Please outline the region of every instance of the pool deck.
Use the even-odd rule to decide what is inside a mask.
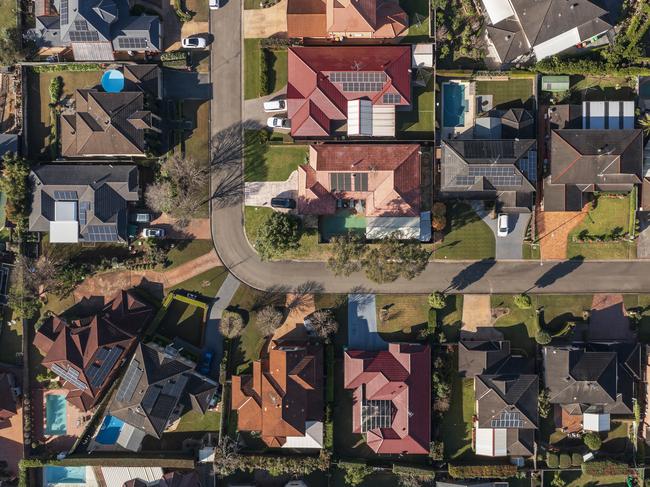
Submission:
[[[458,80],[450,80],[444,82],[442,88],[444,90],[445,85],[449,83],[462,84],[465,88],[465,93],[468,104],[468,111],[465,113],[463,126],[453,127],[447,127],[443,126],[441,129],[441,140],[453,139],[458,138],[465,139],[469,139],[473,138],[473,130],[476,112],[476,100],[475,85],[472,81]],[[443,92],[441,112],[443,121],[444,119],[444,94]]]
[[[62,450],[69,449],[83,432],[87,422],[86,418],[90,419],[92,415],[91,411],[84,413],[66,401],[67,419],[66,427],[67,431],[65,435],[49,435],[45,434],[46,403],[46,397],[51,394],[57,394],[65,396],[69,392],[65,389],[40,389],[32,389],[33,404],[42,404],[42,414],[35,414],[34,425],[35,438],[45,443],[53,448]]]

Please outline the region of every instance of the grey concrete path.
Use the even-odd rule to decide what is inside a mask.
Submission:
[[[640,225],[640,230],[637,239],[637,258],[642,259],[650,259],[650,212],[639,212],[637,213]]]
[[[497,220],[492,218],[489,212],[485,210],[482,201],[471,201],[470,204],[479,217],[488,225],[495,235],[496,245],[495,251],[497,260],[521,260],[523,257],[523,241],[531,214],[508,214],[508,224],[509,228],[508,235],[504,237],[497,236]]]
[[[348,297],[348,348],[350,349],[374,351],[375,350],[382,350],[387,348],[387,344],[380,336],[377,329],[376,298],[374,294],[350,294]]]
[[[270,207],[270,199],[277,197],[296,199],[298,190],[298,172],[294,170],[286,181],[245,182],[245,206],[251,206]]]
[[[211,375],[218,379],[219,369],[219,365],[223,356],[223,337],[219,330],[219,326],[223,311],[228,307],[234,295],[240,286],[240,282],[231,274],[229,274],[219,289],[209,310],[204,337],[204,350],[212,350],[215,354],[212,364]]]

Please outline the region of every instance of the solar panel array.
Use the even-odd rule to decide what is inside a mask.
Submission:
[[[359,82],[353,82],[349,83],[343,83],[343,92],[373,92],[380,91],[383,87],[383,83]]]
[[[123,49],[146,49],[148,45],[146,38],[124,37],[118,39],[118,46]]]
[[[87,21],[85,20],[75,20],[74,22],[74,26],[76,31],[87,31],[89,30]]]
[[[136,388],[144,372],[140,367],[139,361],[134,359],[129,365],[119,389],[116,397],[117,401],[122,402],[130,401],[132,398]]]
[[[385,103],[396,104],[401,102],[401,95],[393,93],[385,93],[383,96],[383,102]]]
[[[471,176],[457,176],[455,180],[457,185],[462,186],[470,186],[474,184],[476,179],[475,177]]]
[[[351,177],[351,173],[330,173],[330,191],[352,191]]]
[[[491,420],[491,428],[521,428],[524,426],[524,422],[518,412],[502,412],[499,417],[499,418]]]
[[[87,234],[86,239],[90,242],[105,242],[118,241],[117,229],[115,226],[101,225],[89,225],[86,229]]]
[[[69,31],[70,40],[73,42],[99,42],[99,36],[97,32],[93,31]]]
[[[519,168],[526,176],[531,182],[535,183],[537,179],[537,151],[532,150],[528,152],[527,156],[520,159],[517,163],[517,165]]]
[[[148,412],[154,407],[155,403],[159,396],[161,392],[161,388],[157,386],[150,386],[147,390],[141,402],[141,406],[144,410]]]
[[[332,72],[329,77],[331,82],[340,83],[361,83],[365,82],[376,83],[385,83],[387,79],[387,75],[383,72],[361,71],[345,71],[343,72]]]
[[[60,23],[63,25],[68,24],[69,20],[68,4],[68,0],[61,0],[60,7]]]
[[[90,202],[86,201],[81,201],[79,207],[79,222],[82,226],[87,224],[87,213],[90,209]]]
[[[463,144],[463,156],[467,159],[487,159],[491,160],[502,159],[511,159],[515,157],[515,150],[514,141],[474,140],[466,140]]]
[[[361,432],[363,433],[378,428],[387,428],[391,427],[392,421],[392,402],[389,400],[366,400],[364,399],[362,404],[361,413]]]
[[[115,365],[124,350],[121,346],[114,346],[106,352],[102,363],[97,367],[94,365],[90,368],[86,374],[90,382],[90,385],[95,388],[100,387]],[[103,351],[107,349],[99,349]]]
[[[78,195],[76,191],[55,191],[53,192],[54,196],[54,199],[58,201],[75,201],[78,199]]]
[[[503,166],[470,166],[468,170],[468,176],[474,176],[478,177],[483,176],[487,178],[494,186],[518,186],[522,184],[522,178],[519,174],[518,175],[513,167]]]
[[[79,373],[76,369],[70,368],[65,369],[58,364],[53,364],[51,367],[52,372],[59,376],[63,380],[68,382],[74,386],[78,389],[83,390],[87,390],[87,385],[79,379]]]

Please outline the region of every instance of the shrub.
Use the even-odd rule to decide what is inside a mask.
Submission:
[[[63,91],[63,78],[60,76],[56,76],[51,80],[49,88],[50,100],[52,104],[58,103],[61,98]]]
[[[446,297],[444,293],[439,291],[435,291],[429,295],[428,299],[428,303],[431,308],[436,309],[443,309],[446,304]]]
[[[582,463],[581,468],[583,474],[595,477],[618,475],[624,475],[628,473],[629,469],[628,465],[624,463],[611,460],[600,460],[598,461],[593,461]]]
[[[431,467],[421,467],[409,465],[403,465],[393,464],[392,468],[392,472],[397,475],[405,475],[412,476],[420,478],[424,478],[432,480],[435,476],[435,470]]]
[[[591,432],[584,435],[583,439],[584,443],[590,450],[595,451],[600,449],[602,445],[602,441],[598,433]]]
[[[437,311],[435,308],[431,308],[428,312],[427,329],[427,335],[432,336],[433,336],[436,330],[437,326]]]
[[[372,468],[368,467],[364,464],[355,464],[347,462],[345,463],[339,463],[339,467],[345,471],[345,481],[346,485],[355,486],[361,484],[365,479],[369,475],[373,472]]]
[[[561,453],[559,457],[559,468],[564,469],[570,468],[571,466],[571,456],[567,453]]]
[[[546,459],[546,463],[549,469],[550,468],[558,468],[559,464],[559,459],[558,454],[551,452],[547,452]]]
[[[523,294],[516,295],[514,298],[514,302],[517,307],[521,309],[530,309],[532,306],[532,301],[530,297],[526,294],[522,293]]]
[[[573,452],[571,456],[571,463],[573,467],[578,467],[582,465],[583,461],[583,457],[581,454]]]
[[[448,467],[448,472],[451,477],[459,479],[471,479],[475,478],[488,479],[496,478],[503,479],[509,478],[515,476],[517,472],[517,467],[511,464],[495,465],[454,465],[450,464]]]
[[[433,460],[436,461],[442,461],[444,457],[444,443],[441,441],[434,441],[430,443],[429,457]]]
[[[536,342],[540,345],[546,345],[550,343],[551,341],[551,337],[548,332],[547,332],[543,330],[539,330],[536,334],[535,337]]]
[[[432,215],[431,220],[431,225],[433,230],[436,231],[443,231],[446,226],[446,217],[442,215]]]
[[[445,203],[441,202],[438,202],[434,203],[431,211],[432,215],[441,216],[445,216],[446,214],[446,207]]]

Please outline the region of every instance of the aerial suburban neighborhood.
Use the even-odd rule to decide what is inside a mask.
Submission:
[[[0,487],[650,487],[650,0],[0,0]]]

